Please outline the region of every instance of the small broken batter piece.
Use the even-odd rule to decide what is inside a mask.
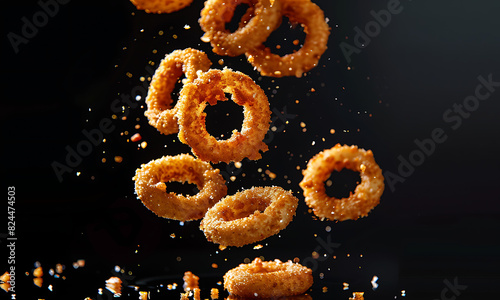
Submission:
[[[192,291],[194,291],[194,289],[199,289],[199,277],[194,274],[190,271],[186,271],[188,272],[185,272],[183,278],[184,282],[183,287],[185,292]]]
[[[350,296],[349,300],[364,300],[364,292],[353,292],[353,297],[351,298]]]
[[[116,295],[121,294],[121,288],[122,282],[120,278],[116,277],[111,277],[107,280],[106,281],[106,288],[114,294]]]

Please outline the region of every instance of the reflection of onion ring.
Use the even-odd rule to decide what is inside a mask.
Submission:
[[[179,140],[191,146],[193,153],[200,159],[216,163],[221,162],[240,161],[246,157],[252,160],[256,160],[262,158],[258,150],[267,151],[268,147],[263,140],[269,128],[271,114],[267,97],[262,89],[248,76],[240,72],[236,72],[229,69],[221,70],[211,70],[202,74],[193,82],[185,85],[182,90],[179,98],[177,114],[179,126]],[[237,104],[243,106],[244,118],[240,133],[235,129],[230,138],[218,141],[207,132],[205,121],[206,113],[203,111],[207,104],[214,105],[219,101],[227,101],[225,93],[232,93],[232,100]]]
[[[292,195],[292,193],[279,187],[255,187],[226,197],[209,209],[201,222],[200,227],[204,232],[208,240],[224,246],[241,246],[259,241],[276,234],[290,223],[294,216],[298,202],[298,199]]]
[[[281,0],[283,6],[282,11],[283,15],[287,16],[291,22],[303,24],[306,35],[305,41],[301,49],[294,53],[288,54],[282,57],[278,55],[271,53],[271,50],[263,45],[247,51],[246,55],[248,60],[262,75],[275,77],[290,76],[301,77],[303,73],[308,71],[316,66],[322,54],[326,51],[329,34],[329,27],[325,20],[324,14],[320,7],[309,0]]]
[[[212,63],[204,52],[190,48],[182,50],[176,50],[171,53],[166,55],[155,72],[150,85],[146,102],[148,109],[144,112],[149,121],[149,124],[156,128],[162,133],[166,135],[178,132],[178,126],[176,116],[175,118],[176,107],[172,108],[173,101],[171,94],[174,89],[176,83],[184,72],[186,78],[186,82],[190,82],[196,79],[198,71],[207,71]]]
[[[308,206],[312,208],[315,215],[321,218],[341,221],[351,219],[355,220],[368,214],[373,208],[379,204],[381,196],[384,190],[384,179],[380,168],[375,161],[371,150],[366,151],[355,146],[348,146],[338,144],[332,148],[321,152],[316,155],[308,162],[307,169],[303,171],[304,179],[299,183],[304,192],[305,200]],[[339,171],[346,168],[360,173],[361,181],[357,186],[353,194],[346,198],[338,199],[333,197],[329,197],[326,193],[325,182],[333,171]]]
[[[148,13],[159,13],[157,14],[166,13],[171,13],[182,9],[190,5],[193,0],[129,0],[134,4],[138,10],[144,10]]]
[[[231,294],[242,297],[261,298],[266,298],[299,295],[304,293],[312,286],[313,282],[312,270],[299,264],[289,261],[284,263],[279,260],[269,261],[262,262],[260,258],[255,258],[253,262],[248,264],[241,264],[237,267],[230,270],[223,276],[224,280],[224,287]]]
[[[136,193],[146,207],[161,217],[173,219],[182,221],[195,220],[202,218],[207,210],[223,197],[227,194],[227,189],[223,177],[219,174],[219,170],[213,168],[209,163],[196,159],[190,155],[184,154],[174,156],[165,156],[143,165],[136,171],[136,175],[134,176]],[[200,190],[196,195],[190,196],[179,195],[174,193],[167,193],[165,182],[173,181],[186,182],[196,184]]]
[[[281,21],[281,2],[275,0],[273,4],[270,0],[232,0],[228,1],[214,0],[207,0],[201,13],[201,17],[199,21],[201,27],[205,33],[202,40],[207,42],[210,41],[214,52],[220,55],[238,56],[253,48],[257,47],[264,42],[274,29],[278,27]],[[230,22],[234,14],[235,8],[242,3],[248,4],[250,7],[245,17],[236,31],[232,33],[226,29],[226,23]]]

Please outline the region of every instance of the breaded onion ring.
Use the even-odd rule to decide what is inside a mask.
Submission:
[[[134,4],[138,10],[143,10],[148,13],[155,13],[159,14],[166,13],[171,13],[183,9],[191,4],[193,0],[129,0]]]
[[[224,282],[224,287],[231,294],[242,297],[257,298],[266,298],[291,296],[303,294],[312,286],[313,282],[312,270],[297,263],[290,261],[284,263],[277,259],[273,261],[263,261],[259,258],[255,258],[253,262],[248,264],[241,264],[237,267],[230,270],[223,276]]]
[[[175,87],[176,83],[184,72],[186,78],[184,82],[191,82],[197,78],[197,72],[201,71],[206,72],[212,64],[204,52],[190,48],[182,50],[176,50],[171,53],[166,55],[155,72],[149,87],[148,94],[146,99],[147,109],[144,114],[149,119],[149,124],[159,130],[163,134],[168,135],[178,132],[178,124],[175,115],[177,108],[172,106],[173,100],[171,94]]]
[[[193,152],[198,158],[215,163],[223,162],[240,161],[245,157],[254,160],[261,159],[260,151],[267,151],[268,147],[263,141],[269,128],[271,111],[267,97],[262,89],[248,76],[242,73],[225,68],[224,70],[211,70],[202,74],[194,81],[185,85],[181,91],[178,106],[177,115],[179,126],[179,137],[180,141],[190,146]],[[230,138],[223,140],[217,140],[207,132],[205,121],[206,114],[204,110],[207,104],[214,105],[219,101],[228,101],[224,92],[232,94],[232,101],[243,107],[244,120],[240,131],[234,130]]]
[[[259,241],[276,234],[287,226],[292,220],[298,204],[298,199],[292,195],[291,191],[286,191],[280,187],[255,187],[226,197],[209,209],[200,224],[200,226],[208,240],[223,246],[241,246]]]
[[[379,204],[381,196],[384,190],[384,178],[381,170],[375,161],[371,150],[366,151],[355,146],[350,146],[337,144],[332,148],[319,153],[309,160],[307,167],[303,172],[304,177],[300,183],[307,204],[313,211],[316,216],[330,220],[337,220],[341,221],[350,219],[355,220],[361,217],[367,216],[372,209]],[[357,186],[353,194],[346,198],[338,199],[334,197],[329,197],[325,191],[325,182],[333,171],[339,171],[346,168],[360,173],[361,181]]]
[[[246,52],[247,59],[262,75],[275,77],[290,76],[301,77],[303,73],[308,71],[316,66],[322,54],[326,51],[328,39],[330,32],[329,26],[326,22],[324,14],[321,8],[309,0],[281,0],[282,4],[282,11],[283,15],[287,16],[291,22],[303,24],[306,35],[305,41],[300,50],[282,57],[271,52],[270,48],[261,45]]]
[[[214,52],[220,55],[237,56],[243,54],[247,51],[256,47],[263,43],[274,30],[278,27],[281,22],[281,2],[268,0],[207,0],[201,14],[199,21],[201,28],[205,33],[201,39],[205,42],[210,42]],[[226,23],[230,22],[234,14],[235,8],[242,3],[248,4],[250,6],[236,31],[231,33],[226,27]]]
[[[185,154],[174,156],[165,156],[142,165],[136,172],[134,177],[136,193],[146,207],[161,217],[183,221],[194,220],[201,219],[209,208],[226,195],[227,189],[225,182],[218,169],[214,169],[209,163],[196,159],[190,155]],[[190,196],[179,195],[172,192],[167,193],[165,182],[171,181],[186,182],[196,184],[200,191],[196,195]]]

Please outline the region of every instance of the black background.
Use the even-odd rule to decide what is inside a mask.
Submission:
[[[400,10],[348,63],[339,46],[342,41],[354,45],[356,26],[362,29],[375,18],[369,13],[386,9],[389,1],[315,1],[324,11],[332,31],[327,49],[318,66],[301,78],[262,78],[242,57],[217,57],[199,38],[203,34],[197,22],[204,2],[198,0],[179,12],[158,16],[139,11],[128,1],[87,2],[75,0],[63,5],[15,52],[8,34],[22,35],[23,16],[30,20],[43,8],[35,1],[6,2],[2,8],[2,140],[4,191],[11,185],[16,187],[16,290],[19,295],[31,294],[33,299],[61,299],[106,298],[96,294],[110,276],[118,275],[129,284],[151,291],[151,299],[179,297],[184,270],[199,274],[203,297],[209,297],[209,288],[217,286],[224,273],[250,257],[287,260],[297,257],[314,269],[313,299],[348,299],[354,291],[365,291],[365,299],[472,299],[493,294],[499,281],[500,241],[500,209],[497,184],[498,174],[500,88],[496,88],[455,130],[442,114],[475,93],[479,75],[500,82],[500,4],[496,1],[401,1]],[[270,149],[259,161],[244,161],[241,170],[221,163],[216,166],[237,179],[228,183],[229,194],[254,186],[277,185],[293,191],[300,200],[295,220],[282,232],[261,242],[263,249],[253,250],[254,245],[218,251],[218,246],[206,241],[197,221],[183,223],[157,218],[135,198],[132,176],[141,164],[162,156],[191,152],[189,147],[180,143],[176,135],[164,136],[148,125],[144,113],[144,99],[134,100],[147,85],[148,65],[154,70],[165,54],[190,46],[207,52],[215,68],[229,67],[249,74],[267,93],[277,130],[266,137]],[[399,157],[407,158],[418,148],[413,140],[430,139],[435,128],[441,128],[447,136],[403,182],[388,183],[380,204],[367,218],[339,223],[315,220],[307,210],[298,183],[309,157],[336,144],[355,144],[373,151],[382,170],[398,175]],[[56,161],[65,165],[69,147],[75,150],[86,138],[83,132],[98,129],[101,121],[110,119],[113,127],[75,166],[59,180],[51,165]],[[236,106],[221,106],[210,111],[209,130],[229,133],[239,122]],[[293,38],[303,39],[304,34],[285,23],[269,42],[282,45],[283,53],[291,49]],[[7,203],[4,196],[1,271],[8,270],[6,241]],[[44,267],[44,283],[40,289],[31,283],[35,261]],[[126,121],[112,104],[123,95],[130,95],[134,106],[125,105]],[[144,149],[126,139],[138,131],[148,144]],[[65,265],[64,279],[48,275],[58,262]],[[458,295],[448,291],[446,281],[463,286]],[[86,259],[86,267],[74,269],[71,264],[78,259]],[[175,282],[181,285],[174,291],[166,291],[166,284]],[[128,287],[123,297],[137,298],[136,292]],[[378,276],[379,287],[372,291],[372,276]],[[265,174],[266,169],[278,175],[274,180]],[[229,109],[231,120],[224,120],[225,108]],[[114,162],[114,156],[124,157],[121,163]],[[336,247],[321,247],[328,240]],[[117,264],[125,273],[113,272]],[[349,283],[349,290],[343,290],[343,282]],[[314,250],[321,256],[312,260]]]

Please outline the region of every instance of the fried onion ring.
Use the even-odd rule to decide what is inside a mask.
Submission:
[[[248,76],[242,73],[225,68],[224,70],[210,70],[202,74],[194,81],[185,85],[181,91],[178,106],[177,115],[179,127],[179,137],[180,141],[190,146],[193,152],[198,158],[215,163],[223,162],[240,161],[245,157],[254,160],[261,159],[260,151],[266,152],[269,148],[263,141],[269,128],[271,111],[267,97],[262,89]],[[206,114],[204,110],[207,104],[214,105],[219,101],[228,101],[224,92],[232,94],[232,101],[243,107],[244,120],[240,131],[234,130],[230,138],[223,140],[218,140],[207,132],[205,121]]]
[[[136,194],[146,207],[160,217],[184,221],[201,219],[209,208],[226,195],[227,189],[225,182],[218,169],[214,169],[209,163],[196,159],[190,155],[185,154],[174,156],[165,156],[142,165],[136,172],[134,177]],[[188,196],[172,193],[174,192],[167,193],[165,182],[171,181],[186,182],[196,184],[200,191],[196,195]]]
[[[155,13],[159,14],[166,13],[171,13],[183,9],[191,4],[193,0],[129,0],[134,4],[138,10],[143,10],[148,13]]]
[[[224,287],[230,294],[242,297],[257,298],[269,298],[299,295],[304,293],[312,286],[313,282],[312,270],[306,267],[292,261],[282,262],[277,259],[273,261],[263,261],[259,258],[255,258],[253,262],[248,264],[241,264],[237,267],[230,270],[223,276],[224,282]]]
[[[270,49],[263,44],[246,52],[247,59],[262,75],[275,77],[290,76],[301,77],[303,73],[308,71],[317,65],[321,56],[326,50],[330,29],[325,19],[324,13],[321,8],[309,0],[281,0],[282,4],[282,12],[284,16],[287,16],[292,23],[300,23],[304,28],[306,35],[305,41],[302,47],[296,52],[288,54],[282,57],[272,53]]]
[[[219,55],[236,56],[243,54],[247,51],[256,47],[263,43],[274,30],[278,27],[281,22],[281,2],[268,0],[207,0],[204,7],[201,12],[201,16],[199,22],[202,29],[205,33],[202,37],[202,41],[211,43],[214,52]],[[234,33],[226,29],[226,23],[230,22],[234,14],[235,8],[242,3],[248,4],[250,6],[245,16],[240,23],[238,28]]]
[[[286,191],[280,187],[254,187],[249,189],[224,198],[207,211],[206,215],[201,221],[200,226],[208,240],[223,246],[242,246],[259,241],[276,234],[287,226],[293,220],[298,203],[298,199],[292,195],[291,191]]]
[[[332,148],[319,153],[309,160],[307,167],[303,172],[304,177],[299,185],[303,190],[305,201],[309,207],[313,209],[314,214],[318,217],[330,220],[337,220],[341,221],[350,219],[355,220],[361,217],[365,217],[373,208],[379,204],[381,196],[384,190],[384,178],[381,170],[375,161],[371,150],[360,149],[356,146],[350,146],[337,144]],[[361,181],[357,186],[354,192],[347,198],[338,199],[334,197],[329,197],[326,193],[325,182],[333,171],[339,171],[346,168],[360,173]]]
[[[150,124],[163,134],[167,135],[177,133],[179,128],[175,115],[177,108],[176,106],[172,107],[173,100],[171,94],[175,87],[175,85],[183,73],[186,75],[185,83],[190,82],[197,78],[197,71],[207,71],[212,64],[204,52],[190,48],[182,50],[176,50],[171,53],[166,55],[155,72],[149,87],[148,94],[146,99],[147,109],[144,113]]]

